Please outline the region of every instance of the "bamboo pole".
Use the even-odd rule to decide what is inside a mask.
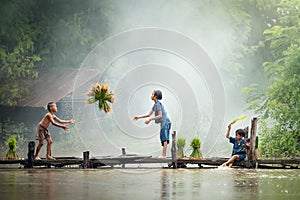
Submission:
[[[255,146],[256,140],[257,124],[257,119],[255,116],[251,121],[250,139],[250,145],[251,143],[250,147],[249,151],[250,151],[248,160],[252,161],[255,160]]]
[[[84,153],[83,151],[83,160],[84,158],[83,163],[83,168],[85,169],[90,167],[90,166],[89,151],[85,151]]]
[[[124,148],[122,148],[122,155],[125,156],[126,156],[126,149]],[[122,164],[122,168],[125,168],[125,164]]]
[[[28,161],[26,167],[27,168],[33,168],[34,158],[35,147],[35,143],[34,141],[30,141],[28,144],[28,154],[27,152]]]
[[[174,131],[172,135],[172,145],[171,149],[172,161],[173,168],[177,168],[177,157],[176,153],[177,155],[176,142],[176,131]]]

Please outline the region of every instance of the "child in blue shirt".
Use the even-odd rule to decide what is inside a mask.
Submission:
[[[150,122],[154,120],[156,122],[154,123],[160,124],[160,138],[161,144],[163,147],[162,154],[162,158],[165,158],[166,156],[167,145],[169,144],[169,135],[171,126],[171,122],[167,115],[167,113],[162,104],[159,100],[163,99],[162,98],[162,92],[159,90],[154,90],[152,93],[151,98],[154,102],[154,104],[149,114],[144,115],[140,116],[136,116],[132,119],[134,120],[138,120],[138,119],[150,117],[154,112],[155,115],[156,116],[145,121],[145,124],[149,124]]]
[[[232,156],[229,160],[221,165],[221,167],[232,167],[234,161],[241,161],[245,159],[247,153],[245,148],[243,148],[245,140],[244,142],[243,138],[245,135],[245,133],[243,129],[240,129],[236,130],[236,134],[235,138],[234,138],[230,136],[231,124],[230,125],[229,123],[228,128],[226,135],[226,138],[228,138],[230,143],[233,143]]]

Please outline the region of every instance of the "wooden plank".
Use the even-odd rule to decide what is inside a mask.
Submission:
[[[0,160],[0,164],[20,164],[22,161],[23,160]]]
[[[152,158],[151,157],[153,156],[131,156],[125,155],[127,156],[109,157],[100,157],[91,159],[91,162],[95,164],[103,164],[113,166],[113,165],[130,164],[147,163],[155,162],[155,160],[150,161],[146,159]],[[145,161],[146,160],[148,161]]]
[[[260,164],[300,164],[300,159],[283,159],[273,160],[275,159],[271,160],[273,159],[263,160],[259,159],[258,162]]]
[[[127,155],[113,156],[103,156],[89,159],[89,165],[94,167],[103,166],[110,166],[128,164],[150,164],[165,163],[171,166],[174,161],[172,157],[165,158],[161,158],[149,156],[142,156],[134,154],[125,154]],[[300,163],[300,158],[294,158],[292,159],[262,159],[258,160],[259,165],[257,166],[260,168],[298,168]],[[69,165],[76,165],[83,166],[84,161],[82,158],[68,157],[57,157],[56,160],[48,160],[44,159],[40,160],[36,160],[33,162],[33,166],[48,166],[61,167]],[[193,159],[185,158],[181,158],[176,160],[178,167],[181,164],[196,164],[199,166],[203,165],[218,166],[225,162],[229,158],[209,158],[202,160]],[[25,166],[28,162],[27,158],[22,160],[0,160],[0,164],[20,164]],[[244,167],[249,168],[254,167],[252,161],[242,161],[240,162],[235,162],[233,166]],[[272,165],[278,165],[273,167]],[[69,158],[71,159],[64,159]]]

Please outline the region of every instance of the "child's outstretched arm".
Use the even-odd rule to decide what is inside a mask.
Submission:
[[[47,116],[49,120],[53,125],[64,129],[65,130],[69,129],[68,128],[67,125],[62,125],[55,122],[56,121],[58,121],[56,119],[57,117],[54,118],[51,114],[48,114]]]
[[[160,110],[158,110],[158,115],[145,121],[145,124],[149,124],[152,120],[156,120],[162,118],[162,111]]]
[[[228,129],[226,133],[226,138],[228,138],[229,140],[230,136],[231,124],[229,124],[228,127]]]
[[[74,124],[76,121],[74,119],[68,120],[62,120],[60,119],[56,116],[52,117],[54,118],[54,120],[62,124],[71,123],[69,124]]]
[[[149,113],[149,114],[139,116],[135,116],[133,119],[134,121],[135,119],[135,121],[139,119],[144,118],[150,117],[153,113],[153,111],[152,109]]]

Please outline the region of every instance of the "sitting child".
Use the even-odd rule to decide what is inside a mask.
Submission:
[[[243,138],[245,135],[245,133],[243,129],[240,129],[236,130],[236,134],[235,138],[234,138],[230,136],[231,124],[230,125],[229,123],[228,128],[226,135],[226,138],[228,138],[230,143],[233,143],[232,156],[229,160],[221,165],[221,167],[232,167],[234,161],[241,161],[245,159],[246,157],[246,150],[244,147],[243,149],[245,140],[243,140]]]

